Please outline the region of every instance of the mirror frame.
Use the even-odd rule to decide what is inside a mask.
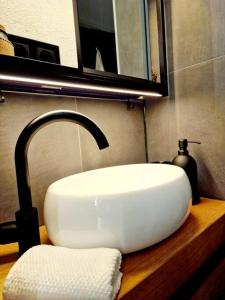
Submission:
[[[0,90],[38,93],[81,96],[105,98],[139,98],[145,92],[159,93],[163,96],[168,96],[167,66],[166,59],[165,17],[164,14],[164,0],[156,0],[157,10],[158,36],[159,49],[160,83],[138,78],[117,74],[83,68],[82,59],[79,28],[77,5],[77,0],[73,0],[74,18],[76,39],[77,51],[77,57],[78,67],[76,68],[59,65],[35,60],[12,56],[0,55]],[[60,83],[69,83],[98,86],[109,88],[132,90],[137,90],[141,94],[131,95],[129,93],[112,93],[108,91],[100,91],[80,89],[79,87],[73,88],[64,86],[60,86]],[[49,82],[55,82],[52,87],[51,84],[43,85],[42,80]],[[20,78],[31,78],[36,79],[33,81],[24,81]]]

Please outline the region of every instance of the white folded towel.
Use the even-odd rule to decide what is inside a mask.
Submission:
[[[119,289],[122,275],[119,271],[121,260],[121,255],[119,251],[115,249],[102,248],[96,249],[72,249],[48,245],[40,245],[30,249],[21,256],[11,269],[6,278],[3,289],[3,300],[82,300],[103,300],[114,299]]]

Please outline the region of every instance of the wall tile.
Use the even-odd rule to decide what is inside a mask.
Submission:
[[[197,128],[201,128],[207,132],[207,124],[210,120],[211,116],[215,111],[214,87],[213,72],[213,62],[203,63],[203,64],[194,66],[174,73],[174,84],[176,104],[178,133],[183,132],[191,126],[196,129],[191,134],[190,139],[198,139],[199,132]]]
[[[0,222],[14,219],[14,215],[15,211],[18,207],[18,201],[14,162],[14,152],[16,141],[20,133],[27,123],[37,116],[45,112],[58,109],[75,109],[75,98],[68,98],[45,96],[6,93],[6,103],[0,105],[0,125],[1,123],[0,134],[1,145],[0,154],[0,187],[1,193],[0,197],[1,201],[0,218]],[[50,183],[60,178],[81,170],[81,162],[78,133],[78,129],[74,124],[68,123],[52,124],[38,132],[31,142],[28,152],[32,194],[34,206],[39,207],[40,222],[42,219],[42,211],[43,201],[46,190]]]
[[[210,11],[211,9],[211,36],[212,42],[213,56],[216,57],[225,55],[225,40],[224,36],[225,20],[225,1],[221,0],[211,0]]]
[[[201,145],[190,144],[189,149],[191,155],[196,159],[198,167],[200,192],[202,196],[221,199],[225,199],[225,192],[224,188],[225,184],[225,157],[224,153],[225,145],[225,138],[224,95],[225,87],[224,80],[225,58],[215,59],[215,60],[199,64],[173,73],[173,88],[170,93],[174,98],[174,102],[167,99],[163,104],[163,100],[150,106],[149,115],[152,116],[152,121],[149,121],[150,141],[150,153],[154,151],[155,157],[164,158],[168,153],[167,149],[170,147],[175,149],[173,156],[176,156],[177,146],[171,145],[171,138],[169,134],[169,130],[165,124],[169,124],[176,121],[177,135],[177,139],[184,138],[201,141]],[[175,105],[175,109],[172,109],[173,113],[169,110]],[[151,139],[157,141],[151,144]],[[155,119],[159,118],[158,125]],[[160,128],[159,133],[156,128]],[[161,143],[164,146],[160,147]]]
[[[39,114],[52,110],[59,109],[67,109],[78,110],[90,117],[99,124],[109,141],[110,145],[108,149],[100,151],[91,135],[85,129],[70,123],[52,124],[38,132],[30,145],[28,153],[32,195],[34,206],[38,207],[39,213],[40,223],[43,223],[42,216],[44,195],[49,184],[62,177],[85,170],[114,165],[145,162],[144,136],[142,108],[138,106],[128,112],[126,103],[122,103],[107,101],[92,100],[88,99],[76,100],[72,98],[30,95],[11,93],[6,93],[6,102],[0,106],[0,136],[1,144],[0,159],[1,171],[0,182],[1,200],[0,222],[2,222],[15,219],[14,214],[18,207],[18,202],[16,180],[14,162],[14,154],[15,144],[19,134],[27,123]]]
[[[83,167],[84,170],[88,170],[103,167],[123,164],[138,163],[146,162],[145,161],[144,134],[142,112],[141,107],[136,106],[134,110],[127,111],[127,103],[122,103],[107,101],[98,101],[87,99],[77,100],[77,105],[78,111],[86,115],[95,121],[100,127],[106,136],[110,145],[109,148],[99,151],[99,150],[94,140],[86,130],[79,128],[80,132]]]
[[[213,56],[212,42],[211,13],[211,0],[197,0],[193,1],[179,0],[171,0],[169,1],[165,1],[165,6],[167,29],[168,60],[169,67],[169,71],[177,70],[212,58]]]
[[[223,132],[218,127],[218,122],[215,108],[216,104],[214,84],[214,64],[212,61],[183,70],[175,73],[175,86],[176,104],[177,118],[178,136],[179,138],[184,137],[193,140],[201,141],[202,145],[189,145],[190,154],[194,156],[197,162],[199,170],[199,183],[201,194],[205,196],[212,197],[221,198],[225,196],[217,179],[218,174],[218,163],[220,164],[218,155],[216,148],[221,142],[221,133],[223,136]],[[220,179],[224,175],[220,172]]]
[[[171,161],[174,151],[174,147],[176,147],[177,143],[176,120],[175,107],[173,99],[167,97],[159,99],[153,100],[148,103],[147,112],[147,123],[148,137],[148,141],[149,161]]]
[[[215,97],[215,108],[217,116],[217,118],[221,118],[224,119],[225,113],[225,79],[224,81],[225,75],[225,56],[221,57],[220,57],[214,60],[214,65],[213,63],[214,69],[214,76],[213,81],[214,79]]]

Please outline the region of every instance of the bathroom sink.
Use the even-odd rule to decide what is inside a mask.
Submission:
[[[173,165],[153,164],[138,164],[117,166],[93,170],[73,175],[59,180],[50,185],[47,191],[44,204],[44,217],[48,235],[53,244],[73,248],[95,248],[99,247],[116,248],[123,253],[130,253],[145,248],[162,240],[174,233],[185,221],[190,211],[191,203],[191,190],[188,178],[182,168]]]

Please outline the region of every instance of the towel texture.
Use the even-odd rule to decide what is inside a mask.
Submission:
[[[47,245],[40,245],[30,249],[20,257],[11,269],[6,278],[3,289],[3,300],[82,300],[103,300],[114,299],[119,289],[122,275],[119,271],[121,260],[121,255],[119,251],[115,249],[102,248],[96,249],[72,249]]]

